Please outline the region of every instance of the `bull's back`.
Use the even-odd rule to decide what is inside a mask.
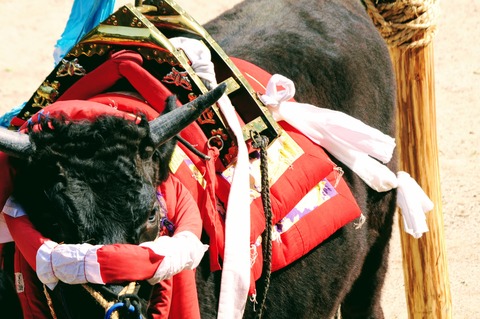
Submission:
[[[318,106],[337,110],[347,113],[393,136],[394,85],[392,69],[384,41],[375,29],[363,6],[360,1],[304,0],[299,1],[287,0],[247,0],[206,25],[207,29],[229,55],[247,60],[265,69],[272,74],[277,73],[287,76],[296,84],[296,100]]]

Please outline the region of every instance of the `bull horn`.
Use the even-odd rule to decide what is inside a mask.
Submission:
[[[224,93],[226,89],[226,84],[220,84],[214,89],[200,96],[194,100],[159,117],[149,122],[151,135],[153,141],[156,146],[157,147],[161,145],[177,134],[200,116],[202,112],[216,102]]]
[[[27,134],[24,134],[16,131],[12,131],[5,128],[0,128],[0,151],[1,151],[11,156],[19,158],[25,158],[32,153],[32,145]]]

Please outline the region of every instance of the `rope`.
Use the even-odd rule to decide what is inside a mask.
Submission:
[[[57,319],[56,313],[53,306],[53,302],[49,293],[45,285],[43,285],[43,291],[45,296],[47,300],[47,304],[49,308],[51,315],[53,319]]]
[[[110,307],[114,305],[114,302],[108,302],[102,295],[102,294],[85,284],[81,285],[97,302],[97,303],[101,306],[107,311]],[[111,315],[111,319],[118,319],[118,313],[115,313]]]
[[[378,3],[378,0],[363,0],[369,15],[382,36],[390,47],[397,47],[407,49],[425,47],[432,41],[436,30],[436,19],[438,12],[436,4],[436,0],[398,0],[392,3]]]
[[[265,136],[256,134],[256,136],[252,136],[253,140],[252,146],[260,150],[261,183],[262,191],[261,192],[262,202],[265,214],[266,224],[266,228],[263,237],[264,246],[263,253],[264,260],[263,271],[265,275],[265,286],[262,299],[257,317],[257,318],[261,319],[265,308],[267,293],[270,285],[271,273],[272,251],[272,240],[271,231],[273,215],[272,213],[270,197],[270,186],[268,174],[268,161],[267,154],[268,138]]]
[[[107,312],[109,308],[113,306],[115,304],[115,300],[110,302],[105,299],[101,293],[95,290],[89,286],[85,284],[81,285],[97,302],[101,306],[105,309],[106,313]],[[136,283],[134,282],[130,282],[129,284],[122,289],[118,295],[119,298],[123,295],[129,295],[134,293],[135,291]],[[119,319],[117,311],[116,313],[112,313],[110,317],[113,319]]]

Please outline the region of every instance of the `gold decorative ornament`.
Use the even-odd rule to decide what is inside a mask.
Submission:
[[[75,75],[80,76],[84,76],[86,73],[85,69],[78,63],[78,58],[76,58],[71,61],[65,60],[67,59],[62,59],[61,64],[58,69],[56,73],[57,77],[69,76],[73,76]]]
[[[54,81],[51,83],[47,80],[42,83],[42,85],[37,89],[33,98],[34,104],[33,102],[32,106],[38,108],[42,108],[52,103],[57,99],[59,95],[59,90],[60,84],[58,81]]]

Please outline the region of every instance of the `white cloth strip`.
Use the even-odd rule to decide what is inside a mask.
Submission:
[[[294,97],[295,89],[293,82],[289,79],[279,74],[274,74],[269,81],[266,88],[266,92],[261,98],[262,102],[269,106],[270,112],[277,121],[283,120],[296,123],[301,124],[304,134],[317,144],[322,144],[322,141],[328,140],[345,147],[365,153],[385,163],[390,162],[395,146],[395,139],[368,125],[353,117],[341,112],[315,106],[309,104],[297,103],[290,104],[286,101]],[[279,87],[284,88],[279,91]]]
[[[428,229],[425,213],[433,209],[434,205],[423,190],[411,176],[405,172],[401,171],[397,173],[399,183],[397,191],[397,203],[401,210],[404,230],[415,238],[420,238]]]
[[[188,231],[183,231],[171,237],[165,236],[158,237],[155,241],[145,242],[139,245],[141,246],[149,248],[158,255],[164,256],[154,275],[148,282],[153,285],[165,279],[170,278],[174,275],[186,269],[193,269],[197,267],[204,255],[204,254],[208,249],[208,245],[204,245],[197,237],[196,235]]]
[[[241,127],[234,109],[228,97],[224,95],[218,102],[219,107],[234,135],[238,146],[237,160],[228,200],[225,225],[225,243],[224,254],[218,311],[218,318],[226,319],[242,318],[247,300],[250,282],[250,227],[249,170],[248,151],[244,141]],[[192,67],[199,77],[214,88],[217,84],[210,51],[201,41],[182,37],[169,39],[173,45],[183,50],[192,63]]]
[[[97,250],[104,245],[94,245],[83,243],[85,244],[62,244],[55,247],[54,248],[51,253],[51,267],[55,276],[61,281],[70,284],[82,284],[87,283],[104,284],[100,274],[100,266],[98,263],[96,258]],[[91,263],[87,267],[87,261]]]
[[[51,254],[53,250],[59,244],[52,241],[46,241],[40,247],[37,252],[36,257],[36,272],[39,279],[42,283],[46,285],[49,289],[53,290],[57,284],[59,280],[54,274],[51,262]]]
[[[276,73],[269,80],[265,94],[261,96],[261,100],[267,105],[275,120],[279,121],[284,120],[299,130],[314,142],[324,147],[330,152],[337,152],[342,158],[337,158],[351,168],[361,169],[361,165],[355,165],[357,154],[365,154],[376,158],[385,163],[390,162],[395,146],[395,139],[353,117],[341,112],[319,107],[304,103],[288,102],[292,97],[295,91],[293,82],[287,78]],[[384,191],[396,187],[396,182],[389,186],[389,182],[369,185],[377,191]],[[364,173],[358,175],[365,176],[367,183],[378,178],[368,176]],[[371,174],[383,174],[384,171],[369,170]],[[352,151],[353,156],[344,153]],[[280,86],[284,90],[278,90]],[[367,160],[361,160],[363,164]],[[387,184],[386,187],[380,184]],[[392,179],[391,175],[388,179]]]
[[[378,192],[382,192],[397,188],[397,204],[402,210],[403,223],[405,231],[417,239],[428,230],[425,213],[433,209],[433,204],[415,180],[405,172],[398,172],[398,177],[386,166],[371,157],[375,157],[385,163],[390,161],[395,145],[395,140],[391,137],[346,114],[303,103],[287,102],[295,95],[295,88],[293,82],[284,76],[274,74],[268,82],[265,95],[261,96],[261,100],[267,105],[275,120],[284,120],[304,134],[314,142],[320,145],[353,171],[369,186]]]
[[[243,134],[235,111],[228,98],[225,96],[219,100],[219,106],[229,125],[236,137],[236,141],[238,146],[238,152],[233,179],[230,190],[226,215],[225,228],[225,244],[220,294],[218,317],[223,319],[232,318],[230,319],[242,318],[244,311],[250,285],[250,223],[249,170],[248,150],[243,139]]]
[[[59,245],[58,243],[48,240],[38,249],[36,257],[36,273],[41,282],[51,289],[54,289],[59,280],[68,284],[82,284],[86,283],[105,284],[102,279],[100,273],[100,266],[97,261],[96,252],[103,245],[98,245],[94,246],[89,244],[65,244]]]

